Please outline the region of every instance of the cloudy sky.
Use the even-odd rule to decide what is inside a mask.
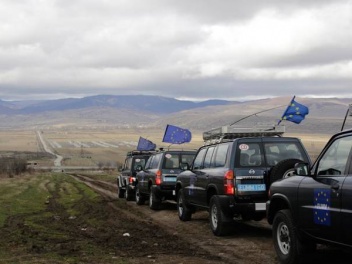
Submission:
[[[7,100],[40,99],[50,99],[107,94],[123,95],[130,94],[158,95],[182,99],[203,100],[211,98],[242,100],[281,96],[352,97],[352,0],[285,0],[235,0],[47,0],[0,0],[0,99]]]

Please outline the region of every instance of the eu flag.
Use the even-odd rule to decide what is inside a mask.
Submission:
[[[316,224],[330,226],[331,224],[330,205],[331,207],[331,190],[327,189],[314,189],[314,207],[313,211],[314,217],[314,223]]]
[[[294,96],[291,101],[289,106],[287,108],[278,124],[283,120],[285,120],[293,122],[297,124],[299,124],[305,117],[309,112],[309,108],[295,101],[295,96]]]
[[[191,133],[188,129],[184,129],[176,126],[171,125],[167,125],[164,135],[163,140],[163,142],[166,142],[174,144],[180,144],[188,142],[190,142],[192,137],[191,134]]]
[[[142,137],[140,137],[139,140],[137,147],[137,150],[142,151],[146,151],[155,150],[156,146],[157,145],[153,143],[153,142]]]

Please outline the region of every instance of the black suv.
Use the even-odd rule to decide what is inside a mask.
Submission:
[[[230,127],[223,127],[217,130],[203,133],[204,140],[217,138],[219,142],[205,145],[199,149],[193,163],[192,167],[178,175],[176,185],[178,215],[180,220],[189,221],[196,208],[209,210],[211,228],[214,234],[220,236],[228,233],[234,218],[245,220],[262,220],[265,216],[268,197],[268,190],[271,183],[283,177],[292,176],[294,164],[300,161],[310,162],[309,157],[300,140],[296,138],[280,137],[285,130],[280,126],[269,130],[262,128],[254,128],[249,131],[240,132]]]
[[[297,175],[272,184],[270,190],[270,199],[267,203],[267,218],[269,223],[273,225],[273,237],[275,249],[281,263],[297,263],[303,258],[304,254],[316,249],[316,243],[326,244],[327,243],[352,247],[352,130],[346,130],[346,131],[335,134],[328,142],[315,162],[312,167],[304,163],[298,163],[295,167]]]
[[[129,201],[134,199],[135,181],[136,173],[143,169],[148,159],[154,152],[152,151],[131,151],[126,154],[125,161],[120,174],[117,178],[118,196],[120,198],[125,198]]]
[[[163,200],[175,200],[175,187],[176,177],[182,170],[179,164],[191,164],[195,155],[196,151],[176,150],[163,150],[157,153],[156,153],[149,158],[145,167],[145,169],[137,173],[135,199],[137,204],[140,205],[144,204],[145,200],[149,197],[149,207],[154,210],[159,209],[160,205]]]

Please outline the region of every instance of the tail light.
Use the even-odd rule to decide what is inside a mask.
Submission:
[[[230,170],[226,172],[224,176],[224,190],[225,194],[232,195],[236,194],[235,193],[234,184],[234,174],[233,170]]]
[[[131,176],[129,178],[129,183],[132,184],[135,180],[135,178]]]
[[[156,180],[155,178],[156,185],[160,185],[162,181],[162,173],[159,169],[156,173]]]

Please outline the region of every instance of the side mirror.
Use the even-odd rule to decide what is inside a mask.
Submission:
[[[136,167],[136,171],[142,171],[143,169],[144,168],[140,165],[137,165]]]
[[[300,163],[296,163],[294,167],[295,171],[295,174],[299,176],[309,176],[310,174],[309,165],[308,163],[298,162]]]
[[[183,170],[190,170],[190,167],[188,163],[185,163],[181,162],[180,165],[180,169]]]

